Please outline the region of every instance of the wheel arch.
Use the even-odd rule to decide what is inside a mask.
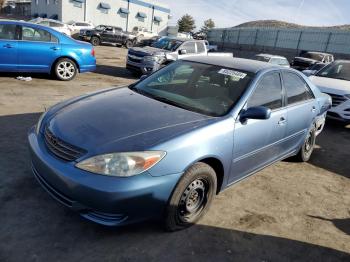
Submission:
[[[64,55],[62,56],[61,56],[55,59],[51,66],[50,71],[52,74],[54,69],[54,68],[56,64],[60,59],[65,58],[72,60],[76,65],[79,73],[80,71],[80,65],[76,59],[70,56]]]

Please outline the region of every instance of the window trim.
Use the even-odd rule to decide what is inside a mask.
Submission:
[[[286,108],[290,108],[290,107],[303,104],[308,103],[311,101],[315,100],[315,98],[316,98],[314,93],[306,81],[300,76],[296,73],[288,70],[282,70],[281,75],[282,79],[282,83],[285,94],[285,101]],[[284,84],[285,82],[284,76],[283,75],[287,73],[289,73],[295,75],[303,82],[304,82],[308,90],[311,94],[312,96],[312,98],[294,103],[289,104],[288,102],[288,98],[287,89]]]
[[[251,93],[247,99],[244,107],[248,108],[248,103],[250,99],[253,95],[255,91],[258,87],[261,82],[262,82],[263,78],[270,74],[278,73],[280,81],[281,85],[282,104],[282,106],[278,108],[270,109],[272,113],[273,112],[277,112],[286,108],[287,106],[285,99],[286,99],[286,93],[283,83],[282,75],[280,70],[272,70],[267,72],[266,72],[261,75],[255,84],[255,85]]]
[[[60,40],[59,37],[58,37],[47,30],[41,28],[29,26],[25,25],[25,26],[20,25],[19,28],[20,28],[19,32],[18,39],[17,41],[22,42],[39,43],[45,43],[56,44],[60,44]],[[57,39],[57,42],[47,41],[39,41],[23,40],[22,31],[23,33],[23,27],[27,27],[31,28],[35,30],[41,30],[45,31]]]

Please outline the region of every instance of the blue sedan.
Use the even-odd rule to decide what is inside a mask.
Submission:
[[[19,72],[46,73],[55,75],[59,80],[66,81],[72,80],[76,76],[78,72],[87,72],[95,70],[96,64],[95,52],[92,46],[87,43],[75,40],[51,28],[35,24],[23,22],[11,21],[0,21],[0,72]]]
[[[177,61],[127,87],[106,90],[72,99],[54,106],[41,116],[37,125],[30,130],[28,135],[34,176],[50,195],[63,204],[79,212],[83,217],[104,225],[121,225],[153,218],[163,219],[168,230],[178,230],[192,225],[207,211],[215,194],[279,160],[293,156],[300,161],[307,161],[311,157],[317,135],[321,132],[325,122],[325,115],[331,104],[330,96],[321,93],[305,76],[293,69],[278,67],[263,62],[227,57],[212,57],[208,56]]]

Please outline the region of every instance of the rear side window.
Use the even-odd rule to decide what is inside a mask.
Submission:
[[[271,73],[263,77],[259,82],[254,92],[248,101],[248,107],[264,106],[272,110],[277,109],[282,107],[282,87],[281,82],[280,75],[277,71],[276,73]]]
[[[198,42],[196,43],[197,47],[197,52],[200,53],[204,53],[205,51],[205,46],[203,42]]]
[[[10,24],[0,24],[0,39],[5,40],[15,40],[16,38],[16,25]]]
[[[283,79],[288,101],[288,104],[293,104],[309,100],[314,98],[312,92],[305,81],[300,77],[294,73],[287,72],[283,72]]]
[[[22,29],[22,40],[26,41],[45,42],[52,42],[57,43],[58,41],[58,39],[50,34],[50,33],[44,30],[40,29],[36,29],[29,27],[23,26]]]
[[[181,49],[187,50],[185,51],[188,53],[196,53],[195,44],[194,42],[186,42],[188,43],[184,43],[184,44]]]

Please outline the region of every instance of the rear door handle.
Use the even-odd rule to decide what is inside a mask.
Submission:
[[[287,122],[287,120],[283,117],[282,116],[278,122],[278,125],[285,125]]]
[[[5,48],[12,48],[15,47],[10,44],[6,44],[2,46]]]

